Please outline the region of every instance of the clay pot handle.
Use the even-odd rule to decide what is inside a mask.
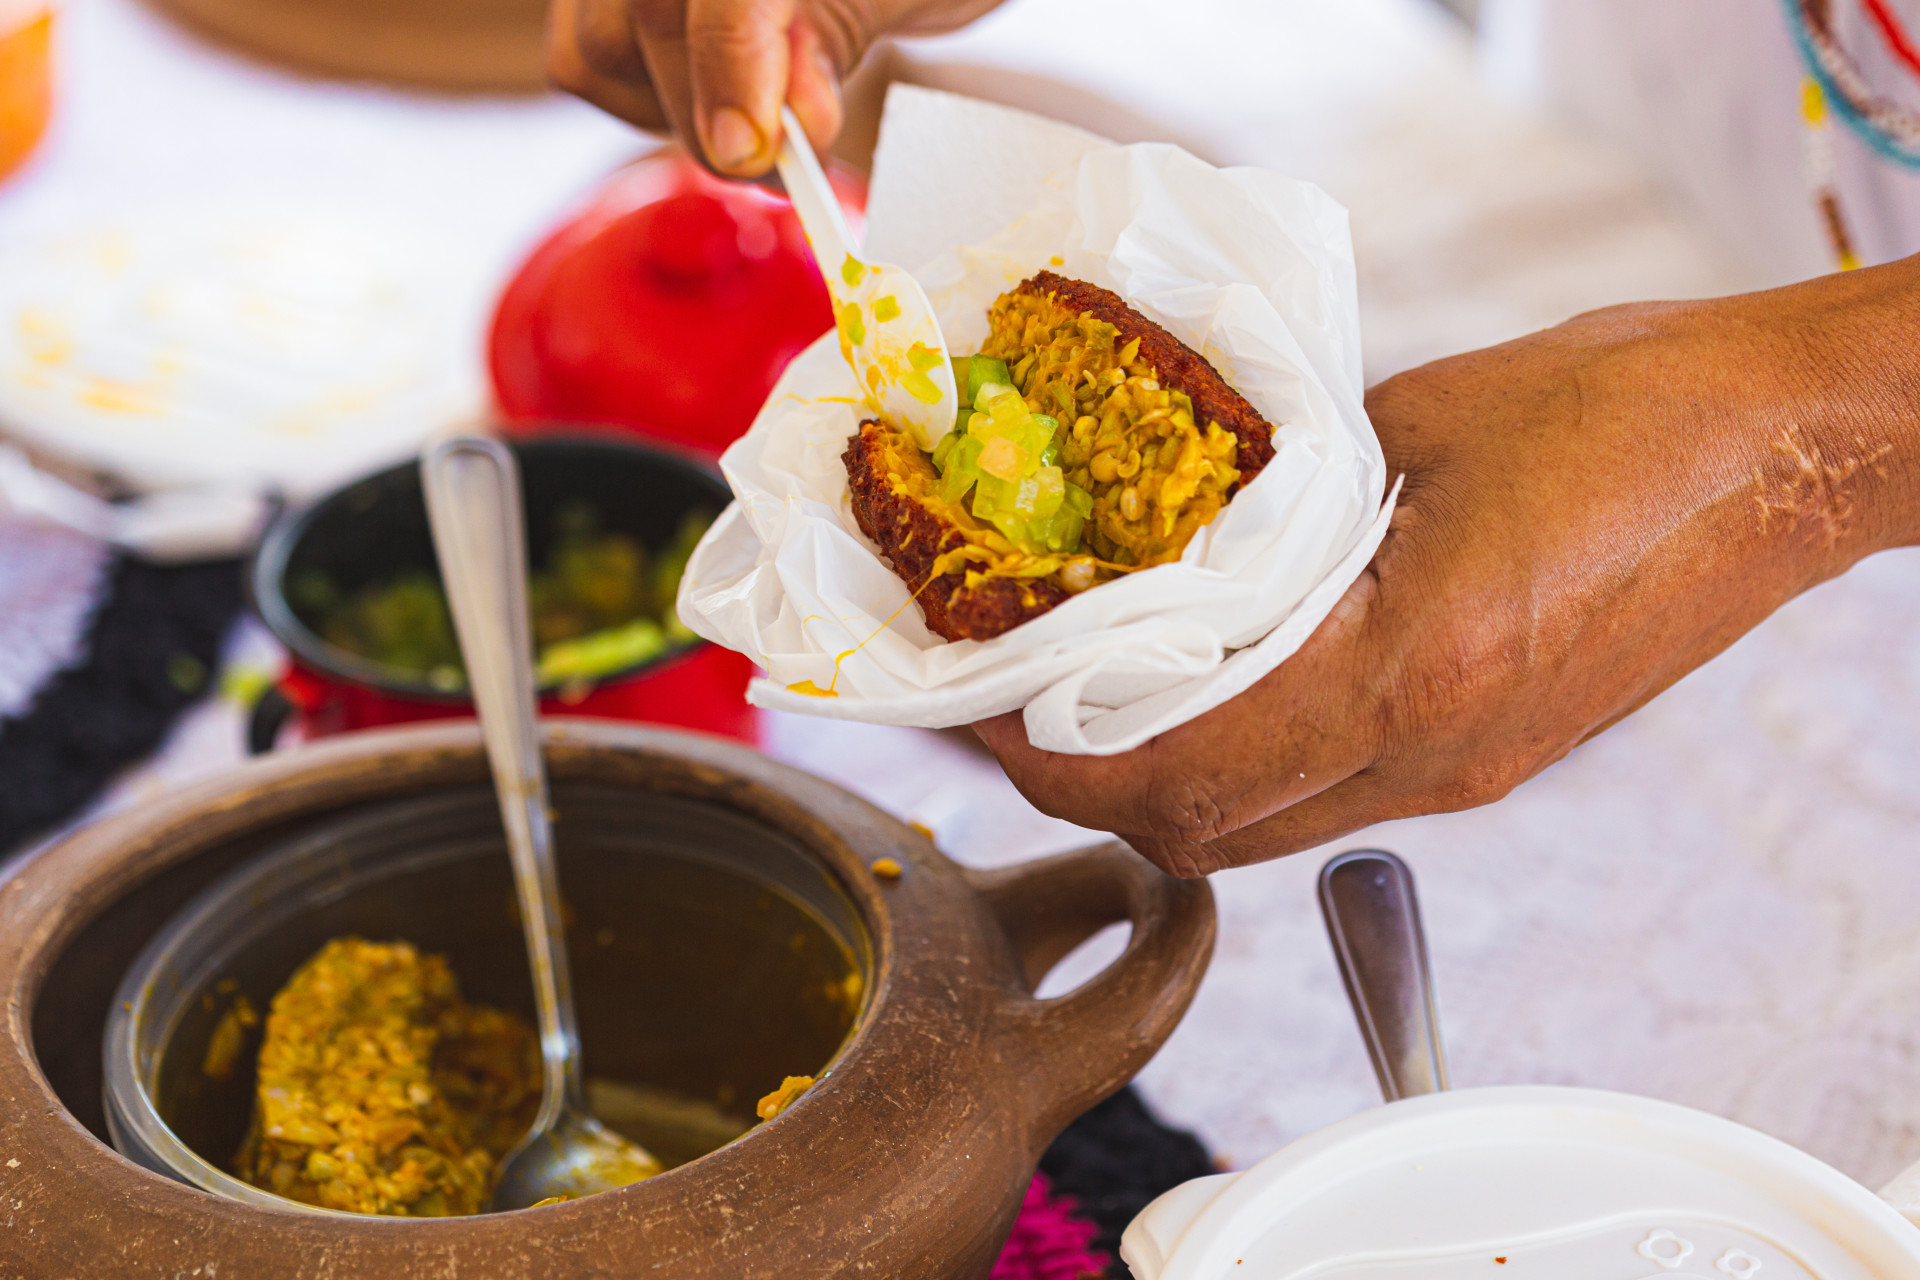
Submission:
[[[1169,878],[1117,840],[1011,868],[968,873],[1008,940],[1021,971],[1003,1006],[1004,1040],[1032,1069],[1024,1075],[1030,1140],[1037,1151],[1072,1120],[1130,1080],[1168,1037],[1187,1009],[1211,956],[1215,933],[1214,901],[1206,881]],[[1042,1000],[1032,994],[1042,978],[1064,956],[1103,927],[1125,920],[1131,923],[1132,934],[1122,955],[1086,984],[1064,996]]]

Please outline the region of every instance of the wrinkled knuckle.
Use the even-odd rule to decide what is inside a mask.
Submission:
[[[1158,776],[1150,788],[1144,817],[1148,830],[1143,834],[1174,844],[1204,844],[1236,828],[1239,824],[1236,818],[1237,804],[1221,794],[1216,784],[1204,775],[1175,773]]]

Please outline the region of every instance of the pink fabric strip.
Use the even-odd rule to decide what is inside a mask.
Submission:
[[[1097,1280],[1106,1274],[1106,1260],[1090,1248],[1097,1228],[1077,1215],[1072,1200],[1055,1194],[1044,1174],[1036,1174],[1027,1190],[1007,1245],[989,1276],[992,1280]]]

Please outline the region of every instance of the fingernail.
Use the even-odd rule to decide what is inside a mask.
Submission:
[[[764,135],[745,113],[733,107],[723,107],[713,113],[709,121],[707,147],[713,163],[722,168],[737,168],[756,158],[765,147]]]

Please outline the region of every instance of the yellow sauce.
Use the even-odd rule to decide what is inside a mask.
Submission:
[[[784,1079],[780,1087],[761,1098],[756,1107],[756,1114],[762,1122],[771,1120],[788,1108],[816,1082],[813,1076],[789,1076]]]
[[[1084,531],[1088,545],[1102,562],[1136,569],[1177,560],[1194,533],[1217,517],[1238,477],[1236,439],[1216,423],[1197,423],[1189,395],[1161,384],[1157,370],[1139,357],[1139,338],[1121,344],[1117,328],[1088,314],[1077,315],[1051,297],[1014,292],[995,301],[983,353],[1006,360],[1016,386],[1033,412],[1051,415],[1063,424],[1060,462],[1070,481],[1093,494],[1093,511]]]
[[[785,686],[790,691],[807,696],[827,698],[837,697],[837,683],[842,663],[884,632],[900,615],[934,580],[956,568],[964,559],[965,548],[944,554],[935,560],[926,580],[871,634],[854,647],[837,655],[834,661],[834,673],[828,688],[822,689],[811,679],[804,679]]]

